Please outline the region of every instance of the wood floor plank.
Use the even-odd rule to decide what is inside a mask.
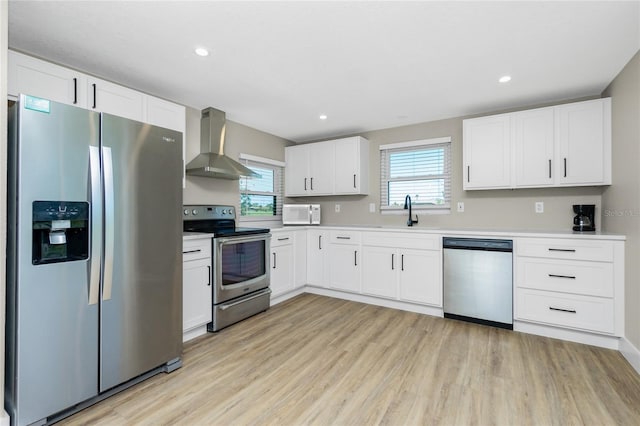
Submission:
[[[160,374],[62,421],[64,425],[491,425],[640,425],[640,377],[618,352],[579,344],[310,294],[303,294],[220,332],[203,336],[185,345],[182,368],[170,374]]]

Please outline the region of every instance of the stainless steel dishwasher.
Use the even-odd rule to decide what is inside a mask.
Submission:
[[[443,238],[444,286],[444,317],[468,321],[509,329],[513,329],[513,265],[512,261],[513,241],[507,240],[460,238]]]

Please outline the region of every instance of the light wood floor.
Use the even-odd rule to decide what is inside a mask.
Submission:
[[[308,294],[304,294],[274,307],[268,311],[215,334],[207,334],[185,345],[182,368],[171,374],[161,374],[67,419],[61,424],[122,425],[296,425],[300,424],[339,425],[387,424],[392,425],[573,425],[640,425],[640,377],[618,352],[541,337]]]

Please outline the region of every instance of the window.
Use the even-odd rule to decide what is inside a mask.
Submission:
[[[241,218],[255,220],[279,220],[282,214],[283,174],[284,163],[278,161],[265,158],[257,157],[245,154],[240,154],[240,162],[252,170],[260,175],[260,177],[244,178],[240,178],[240,212]]]
[[[446,212],[450,211],[450,151],[451,137],[432,139],[380,145],[381,211],[403,210],[406,195],[411,195],[412,208],[416,210],[437,210]]]

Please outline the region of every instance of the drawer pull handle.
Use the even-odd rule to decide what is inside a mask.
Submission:
[[[284,241],[289,240],[289,237],[285,237],[283,238],[279,238],[276,240],[280,241]]]
[[[574,249],[562,249],[552,248],[548,248],[548,251],[565,252],[570,252],[574,253],[577,251]]]
[[[576,314],[576,310],[565,309],[552,307],[549,307],[549,310],[558,311],[563,312]]]
[[[572,279],[576,279],[576,277],[574,276],[562,275],[552,274],[548,274],[549,277],[560,278]]]
[[[346,240],[350,240],[350,237],[340,236],[335,237],[338,239]]]
[[[197,250],[193,250],[183,251],[183,254],[197,253],[203,251],[200,249],[195,249]]]

